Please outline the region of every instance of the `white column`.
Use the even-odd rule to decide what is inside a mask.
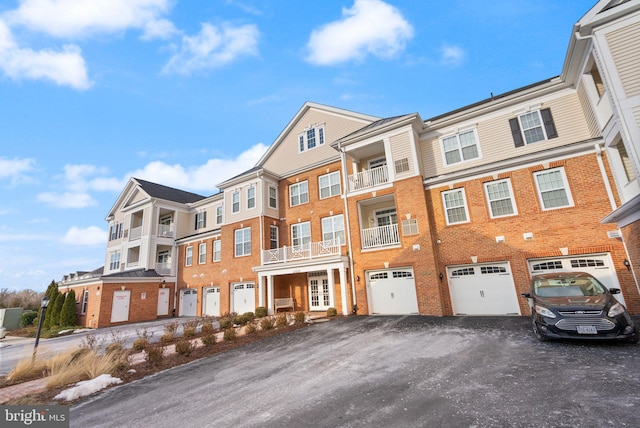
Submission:
[[[259,297],[258,306],[264,306],[264,277],[261,273],[258,276],[258,287]]]
[[[269,315],[273,314],[274,300],[274,285],[273,276],[268,274],[267,279],[267,303],[268,313]]]
[[[333,304],[330,306],[335,307],[335,299],[334,286],[335,284],[334,280],[333,269],[327,269],[327,274],[328,284],[330,296],[330,302]]]
[[[347,284],[346,271],[343,266],[339,268],[339,272],[341,291],[341,296],[343,312],[343,315],[350,315],[350,308],[348,307],[347,294]]]

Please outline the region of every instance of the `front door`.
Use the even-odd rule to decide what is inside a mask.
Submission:
[[[309,275],[309,285],[310,307],[310,311],[323,311],[333,306],[332,300],[332,294],[328,283],[328,279],[325,272],[322,272],[322,275],[311,273]]]
[[[158,292],[158,297],[157,316],[164,316],[169,314],[169,304],[170,288],[160,288]]]
[[[111,323],[128,321],[129,317],[129,310],[131,290],[125,290],[123,291],[114,291],[113,297],[111,319]]]

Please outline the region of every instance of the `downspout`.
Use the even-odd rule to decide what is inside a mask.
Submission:
[[[594,145],[597,160],[602,177],[605,188],[608,196],[612,211],[617,208],[613,192],[609,182],[608,178],[602,157],[602,149],[598,143]]]
[[[348,180],[346,158],[346,154],[338,142],[338,147],[341,159],[343,180],[345,189],[343,200],[344,200],[344,208],[346,220],[347,234],[346,232],[349,255],[349,266],[351,281],[352,295],[353,305],[352,312],[355,313],[357,309],[357,302],[355,286],[355,278],[353,256],[353,250],[351,236],[350,220],[347,197],[348,191]]]
[[[263,224],[264,214],[265,197],[263,184],[261,180],[258,182],[261,186],[261,198],[260,209],[259,222],[260,244],[260,265],[262,265],[262,260],[264,248]],[[263,279],[259,274],[257,278],[258,284],[258,289],[260,293],[259,299],[259,303],[264,301],[263,291],[262,288],[263,284],[262,283]],[[260,180],[261,172],[260,170],[256,172],[256,178]],[[271,303],[267,302],[267,307]],[[268,197],[268,191],[267,193],[267,199]]]

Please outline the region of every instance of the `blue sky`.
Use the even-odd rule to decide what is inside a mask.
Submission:
[[[595,4],[595,0],[448,0],[327,0],[319,1],[247,0],[1,0],[0,9],[0,288],[44,290],[50,281],[77,270],[91,270],[104,265],[108,225],[104,219],[129,177],[133,176],[205,195],[216,193],[216,184],[253,166],[304,103],[310,101],[381,117],[417,112],[426,119],[489,97],[558,75],[561,71],[573,25]]]

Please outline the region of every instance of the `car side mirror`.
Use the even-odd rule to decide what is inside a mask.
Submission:
[[[610,288],[609,291],[612,294],[620,294],[621,290],[618,288]]]
[[[525,298],[529,299],[533,297],[532,296],[530,293],[523,293],[520,295],[524,298]]]

